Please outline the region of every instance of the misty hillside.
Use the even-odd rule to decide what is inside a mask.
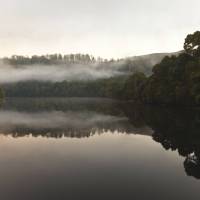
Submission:
[[[172,55],[172,53],[156,53],[158,54],[153,54],[138,56],[115,60],[108,60],[100,58],[95,58],[92,56],[85,54],[73,54],[67,55],[55,54],[51,55],[27,57],[23,56],[13,56],[10,58],[6,58],[2,59],[0,70],[0,83],[6,96],[19,97],[55,97],[53,96],[62,97],[107,97],[118,98],[121,94],[122,90],[126,90],[127,85],[130,81],[132,75],[142,72],[147,76],[151,75],[153,66],[158,63],[166,56]],[[124,96],[129,96],[131,95],[124,92]]]
[[[143,55],[139,56],[135,56],[122,59],[120,60],[123,61],[124,61],[125,65],[122,66],[122,69],[127,69],[128,67],[128,71],[135,72],[142,72],[146,75],[149,76],[152,72],[152,70],[153,66],[161,62],[162,59],[166,56],[178,55],[181,52],[174,52],[172,53],[158,53]]]
[[[147,76],[151,75],[153,66],[161,61],[164,57],[168,55],[176,54],[178,53],[157,53],[153,54],[131,57],[115,60],[113,59],[109,60],[100,58],[96,58],[90,55],[86,54],[73,54],[65,55],[57,54],[38,56],[35,55],[30,57],[22,56],[13,56],[9,58],[2,58],[0,66],[0,83],[10,83],[24,81],[49,81],[54,82],[67,81],[71,81],[92,80],[108,78],[120,76],[125,76],[130,75],[137,72],[142,72]]]
[[[127,59],[131,59],[130,60],[140,63],[138,62],[142,62],[146,65],[152,66],[156,64],[161,62],[161,60],[166,56],[177,55],[181,52],[175,52],[171,53],[156,53],[144,55],[139,56],[135,56],[127,58]]]

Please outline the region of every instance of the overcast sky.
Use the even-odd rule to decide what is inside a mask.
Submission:
[[[115,57],[113,58],[145,54],[157,52],[170,52],[182,49],[184,39],[186,35],[200,29],[200,0],[0,0],[0,56],[8,56],[14,54],[21,54],[25,55],[38,54],[54,53],[58,52],[67,54],[70,53],[87,53],[107,58]]]

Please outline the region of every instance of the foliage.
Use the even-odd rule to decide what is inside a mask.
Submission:
[[[21,82],[10,84],[6,84],[2,85],[3,88],[5,92],[5,95],[9,97],[104,97],[117,98],[121,97],[122,87],[126,79],[126,77],[116,77],[114,78],[104,79],[100,79],[92,81],[75,81],[67,82],[69,81],[55,82],[41,82],[35,81]]]
[[[143,89],[145,85],[147,79],[145,75],[142,73],[140,73],[138,72],[129,77],[126,81],[123,88],[123,98],[129,100],[137,101],[141,101],[142,99],[141,92]]]
[[[200,56],[200,31],[197,31],[192,34],[190,34],[186,37],[184,45],[184,48],[186,52],[187,53],[193,56]]]
[[[146,103],[157,104],[185,105],[200,105],[200,54],[198,53],[200,49],[199,44],[200,46],[200,32],[195,32],[195,33],[186,37],[186,41],[184,45],[186,51],[176,56],[167,56],[158,64],[153,67],[152,74],[146,81],[145,84],[138,92],[142,98],[142,102]],[[192,46],[197,48],[189,48]]]

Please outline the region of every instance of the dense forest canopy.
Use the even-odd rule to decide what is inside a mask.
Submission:
[[[147,79],[145,84],[137,90],[142,94],[141,102],[142,101],[147,103],[162,104],[191,105],[200,105],[200,45],[200,32],[198,31],[193,34],[188,35],[185,40],[184,47],[185,51],[177,56],[167,56],[160,62],[162,63],[156,64],[153,68],[153,74]]]

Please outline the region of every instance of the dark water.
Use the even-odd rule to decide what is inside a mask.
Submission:
[[[139,106],[110,100],[96,99],[30,99],[7,99],[2,106],[0,112],[0,200],[75,200],[79,199],[90,200],[112,200],[127,200],[131,199],[142,200],[174,200],[178,199],[187,200],[200,200],[200,111],[196,109],[179,109]]]

